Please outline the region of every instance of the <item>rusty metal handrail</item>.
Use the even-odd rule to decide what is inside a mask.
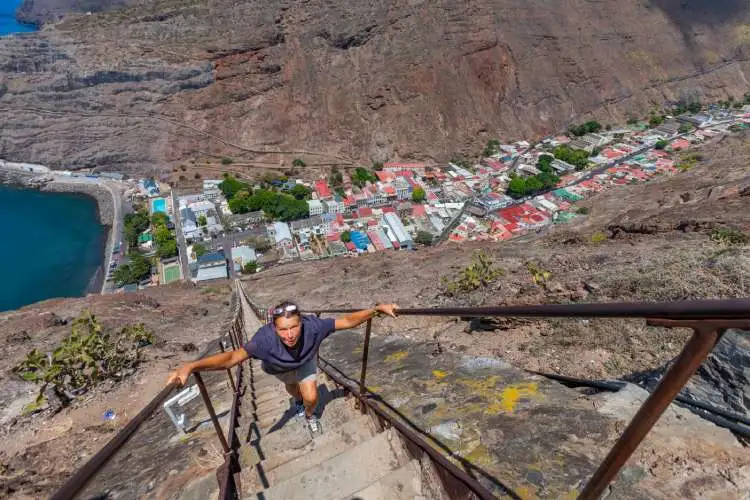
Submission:
[[[587,483],[578,498],[586,500],[598,499],[648,433],[721,338],[727,328],[750,329],[750,299],[732,300],[706,300],[652,303],[605,303],[530,305],[498,307],[449,308],[434,308],[430,309],[408,308],[398,310],[398,315],[480,317],[497,316],[552,317],[645,318],[649,326],[692,328],[694,333],[656,387],[643,404]],[[355,392],[362,411],[367,407],[373,407],[367,396],[366,377],[371,321],[367,322],[359,390]],[[319,315],[325,313],[351,313],[362,309],[326,309],[307,311]],[[469,486],[459,471],[449,470]]]
[[[398,419],[394,419],[383,405],[374,399],[367,397],[367,393],[357,389],[357,383],[349,383],[342,377],[329,368],[334,366],[322,357],[319,359],[325,364],[319,368],[338,384],[349,389],[358,400],[363,408],[369,408],[396,428],[399,432],[425,452],[442,467],[454,476],[482,500],[489,500],[497,497],[488,491],[484,486],[444,456],[429,444],[410,427]],[[508,493],[514,496],[509,489]]]
[[[157,407],[163,403],[177,386],[175,382],[161,389],[159,394],[148,403],[124,428],[79,469],[64,483],[62,487],[52,495],[51,500],[68,500],[73,498],[88,482],[130,438],[145,420],[150,417]]]
[[[398,315],[422,316],[447,316],[470,317],[505,316],[532,317],[604,317],[689,320],[716,319],[747,319],[750,315],[750,299],[735,299],[731,300],[698,300],[667,302],[641,303],[624,302],[608,303],[556,304],[481,307],[408,308],[397,309]],[[314,309],[304,311],[315,314],[351,313],[362,309],[336,308],[338,309]]]
[[[71,500],[86,486],[91,479],[134,434],[145,420],[149,418],[154,412],[170,395],[174,389],[178,387],[177,383],[173,382],[162,389],[153,399],[89,460],[80,468],[52,495],[51,500]],[[227,461],[233,456],[232,442],[233,428],[229,431],[230,442],[224,437],[204,383],[199,373],[194,373],[201,394],[219,438]],[[233,344],[241,339],[238,328],[243,326],[241,306],[238,299],[228,336]],[[238,368],[237,384],[232,380],[231,372],[227,369],[236,402],[242,388],[239,367]],[[230,425],[237,423],[237,405],[233,403]],[[225,350],[219,339],[220,350]]]

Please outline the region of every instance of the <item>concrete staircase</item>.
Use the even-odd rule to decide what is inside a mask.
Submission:
[[[412,457],[394,429],[385,429],[374,419],[361,413],[354,408],[354,399],[347,396],[321,373],[318,376],[320,399],[318,410],[323,431],[321,435],[312,436],[304,419],[294,415],[291,399],[285,391],[284,385],[261,371],[259,361],[251,360],[249,370],[244,370],[246,389],[241,401],[238,434],[240,441],[239,459],[241,470],[237,478],[244,498],[295,500],[310,499],[353,499],[364,500],[387,499],[420,499],[435,498],[434,485],[426,489],[419,461]]]

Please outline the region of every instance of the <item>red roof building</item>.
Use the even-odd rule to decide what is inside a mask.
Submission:
[[[378,178],[381,182],[386,183],[392,182],[395,178],[395,176],[391,171],[387,171],[383,170],[384,171],[376,171],[375,173]]]
[[[319,199],[326,199],[331,198],[331,192],[328,186],[326,181],[321,179],[315,182],[315,190],[318,195]]]
[[[425,217],[426,215],[426,210],[424,205],[420,204],[415,204],[412,208],[412,216],[416,218],[417,217]]]

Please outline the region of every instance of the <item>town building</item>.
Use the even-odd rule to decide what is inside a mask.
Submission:
[[[307,202],[310,216],[314,216],[322,214],[326,211],[323,204],[320,200],[314,199],[312,200],[308,200]]]
[[[197,259],[196,266],[197,270],[195,280],[196,282],[200,282],[218,279],[228,279],[228,270],[225,256],[223,252],[219,251],[219,252],[208,253],[203,255]]]
[[[391,232],[390,238],[392,242],[394,237],[401,247],[409,247],[413,246],[413,242],[405,227],[397,215],[392,213],[386,213],[384,216],[384,220]]]

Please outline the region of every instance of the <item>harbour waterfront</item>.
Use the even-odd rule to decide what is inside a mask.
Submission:
[[[92,198],[76,194],[48,193],[0,185],[0,213],[4,214],[0,221],[0,227],[4,236],[0,251],[0,311],[15,309],[47,298],[81,296],[87,292],[102,264],[107,233],[105,227],[99,223],[97,204]],[[96,293],[100,290],[90,290]]]
[[[0,0],[0,36],[16,33],[36,31],[36,27],[32,25],[20,23],[17,21],[15,16],[16,10],[21,4],[23,0]]]

